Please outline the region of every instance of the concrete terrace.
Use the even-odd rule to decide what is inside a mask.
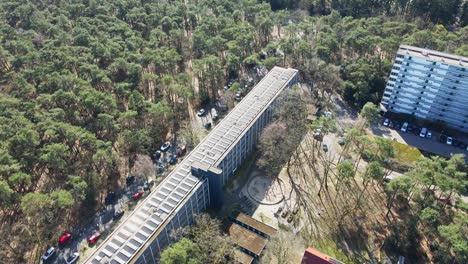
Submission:
[[[145,249],[146,245],[156,237],[159,232],[169,223],[171,219],[198,187],[202,184],[201,180],[191,174],[191,165],[195,162],[207,167],[216,167],[222,159],[255,121],[258,117],[280,93],[285,85],[296,75],[297,71],[293,69],[286,69],[278,67],[274,67],[252,90],[207,136],[204,140],[191,151],[187,156],[136,208],[97,248],[93,254],[84,263],[113,263],[117,264],[130,262]],[[209,204],[209,200],[205,204]]]

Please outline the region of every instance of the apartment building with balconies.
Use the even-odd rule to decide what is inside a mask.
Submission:
[[[384,91],[381,103],[387,111],[398,113],[403,113],[413,115],[419,118],[429,120],[435,122],[441,122],[448,126],[463,132],[468,132],[468,58],[464,57],[406,45],[401,45],[398,51]]]

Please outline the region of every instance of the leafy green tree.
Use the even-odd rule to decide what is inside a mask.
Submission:
[[[376,124],[380,118],[379,110],[378,109],[375,104],[369,102],[365,104],[361,110],[360,115],[360,116],[364,121],[367,126],[371,126]]]
[[[428,208],[424,208],[420,213],[420,216],[421,220],[430,225],[435,226],[436,226],[440,216],[440,212],[437,210],[433,208],[427,207]]]
[[[161,263],[166,264],[192,264],[203,263],[199,259],[200,250],[198,245],[186,238],[182,238],[182,239],[173,245],[164,250],[161,254],[161,260],[160,258]]]

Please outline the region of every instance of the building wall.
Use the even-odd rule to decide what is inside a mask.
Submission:
[[[468,69],[458,65],[449,64],[427,58],[423,55],[419,56],[412,54],[408,54],[403,50],[399,50],[388,80],[381,103],[386,106],[388,111],[415,115],[416,117],[437,122],[443,121],[448,125],[461,131],[468,132]]]

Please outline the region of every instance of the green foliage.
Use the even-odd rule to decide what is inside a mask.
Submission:
[[[45,1],[5,1],[0,2],[0,210],[17,224],[18,236],[40,242],[51,237],[43,230],[57,231],[58,225],[53,225],[58,208],[62,209],[63,226],[71,223],[67,217],[97,204],[97,197],[110,186],[117,186],[120,177],[118,168],[122,159],[131,161],[138,153],[149,154],[165,140],[168,133],[189,117],[188,107],[217,100],[226,79],[234,79],[263,67],[270,69],[276,65],[298,68],[303,80],[313,85],[314,96],[326,107],[334,93],[341,93],[345,99],[359,109],[369,101],[375,103],[380,100],[391,63],[400,42],[466,55],[466,28],[456,28],[467,24],[467,4],[458,0],[404,1],[281,0],[263,1],[104,1],[55,1],[53,5]],[[15,258],[33,247],[27,243],[13,243],[26,248],[13,248],[1,242],[0,253],[5,252],[6,263],[24,262]],[[299,107],[292,117],[280,120],[289,128],[306,129],[300,121],[307,110]],[[459,189],[459,185],[440,177],[438,183],[444,193]],[[296,8],[305,9],[311,14],[330,15],[303,17],[292,11]],[[302,133],[289,133],[287,139],[296,142]],[[461,177],[448,168],[445,172],[450,178]],[[322,120],[322,126],[332,128],[332,120]],[[418,17],[422,22],[405,22],[405,18]],[[291,101],[288,112],[299,106]],[[443,25],[431,25],[428,21]],[[384,147],[382,153],[389,153]]]
[[[200,249],[199,249],[198,245],[186,238],[182,238],[181,240],[164,250],[161,254],[161,258],[160,260],[162,264],[196,264],[202,262],[198,258]]]
[[[427,207],[420,212],[420,219],[427,223],[434,226],[436,225],[440,216],[440,215],[439,211],[429,207]]]
[[[363,106],[361,110],[360,115],[365,121],[368,126],[371,126],[376,124],[380,118],[379,111],[376,105],[370,102],[368,102]]]

